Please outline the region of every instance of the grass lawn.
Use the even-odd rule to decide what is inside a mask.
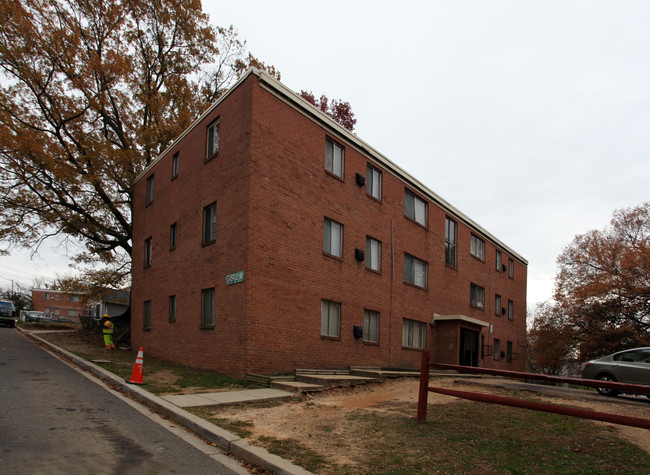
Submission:
[[[443,473],[486,474],[650,474],[650,455],[633,444],[618,438],[615,428],[575,418],[484,403],[460,400],[430,408],[426,424],[415,422],[416,405],[403,406],[404,414],[398,414],[366,410],[356,410],[346,415],[343,425],[321,426],[320,430],[339,440],[339,450],[354,454],[355,464],[337,464],[326,451],[309,447],[300,440],[267,436],[253,437],[251,429],[255,422],[248,420],[233,420],[220,417],[218,408],[193,408],[193,412],[248,440],[315,473],[324,474],[416,474]],[[292,424],[300,424],[301,420],[294,420]]]

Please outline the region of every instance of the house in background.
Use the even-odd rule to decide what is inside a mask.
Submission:
[[[58,290],[44,289],[37,289],[35,288],[31,290],[33,310],[43,312],[54,320],[65,319],[70,319],[76,322],[80,322],[80,317],[84,316],[86,311],[86,296],[82,294]]]
[[[134,184],[133,217],[132,314],[131,342],[135,346],[143,346],[148,354],[185,364],[242,376],[248,372],[271,373],[303,368],[336,368],[354,365],[419,368],[422,349],[430,349],[434,361],[523,371],[525,358],[527,260],[366,143],[262,71],[251,69],[147,168]],[[463,170],[459,164],[458,186],[463,187]]]
[[[87,301],[88,304],[87,311],[88,316],[96,319],[100,319],[106,314],[112,317],[118,317],[124,314],[128,309],[130,302],[130,289],[121,290],[105,289],[95,296],[89,297]]]

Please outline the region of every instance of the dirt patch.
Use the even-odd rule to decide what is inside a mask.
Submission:
[[[101,333],[82,330],[63,330],[61,331],[48,331],[45,333],[34,332],[35,335],[43,338],[57,346],[65,349],[70,352],[75,353],[91,354],[96,353],[99,349],[103,350],[104,345],[103,341],[103,337]],[[107,355],[111,353],[104,350]]]
[[[265,405],[245,405],[211,409],[211,415],[218,418],[245,424],[250,434],[247,438],[252,441],[265,437],[280,439],[294,439],[338,464],[354,466],[365,451],[367,442],[364,438],[355,436],[352,427],[359,412],[364,411],[398,415],[405,419],[414,419],[417,410],[418,380],[402,379],[381,383],[317,393],[281,404]],[[551,403],[582,407],[596,411],[650,418],[650,403],[629,404],[625,402],[605,400],[598,402],[552,397],[537,398]],[[646,430],[629,427],[611,425],[624,438],[650,453],[650,441]],[[459,400],[454,397],[429,392],[429,413],[435,413],[435,407]],[[512,392],[497,388],[483,387],[472,391],[513,396]],[[458,389],[458,384],[451,380],[435,381],[437,386]]]

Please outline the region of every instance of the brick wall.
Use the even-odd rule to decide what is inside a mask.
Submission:
[[[31,289],[33,310],[46,312],[55,317],[59,316],[64,317],[68,317],[70,311],[77,312],[78,315],[82,315],[86,310],[86,300],[83,295],[73,294],[67,292],[47,289]],[[71,318],[78,320],[78,317],[73,315]],[[77,299],[77,301],[71,300],[71,297]]]
[[[421,351],[402,348],[402,320],[406,318],[427,323],[427,346],[454,338],[455,354],[433,353],[454,363],[458,363],[459,323],[429,326],[434,314],[468,316],[492,325],[480,330],[487,346],[493,338],[500,338],[503,351],[511,340],[521,359],[510,362],[482,359],[480,365],[523,370],[525,335],[526,264],[515,259],[514,280],[495,268],[495,246],[485,235],[485,261],[470,256],[470,233],[478,233],[458,218],[457,268],[445,266],[445,210],[420,192],[416,185],[394,174],[334,127],[314,121],[259,84],[256,75],[250,75],[137,182],[134,190],[133,341],[151,354],[233,374],[287,371],[300,367],[340,367],[352,365],[419,367]],[[323,220],[325,216],[344,225],[343,253],[340,259],[323,254]],[[340,338],[325,338],[320,335],[322,298],[341,303]],[[403,283],[404,252],[428,262],[428,287],[424,289]],[[406,187],[429,203],[426,228],[404,217],[404,191]],[[345,148],[345,171],[343,180],[325,171],[325,145],[327,136]],[[364,309],[380,312],[379,344],[370,344],[353,337],[353,326],[364,324]],[[354,257],[356,247],[365,251],[366,235],[382,242],[381,272],[370,271]],[[365,176],[368,162],[382,171],[382,200],[375,200],[355,181],[355,173]],[[217,241],[213,245],[201,247],[202,209],[217,201]],[[201,329],[201,288],[215,287],[217,307],[214,329]],[[207,124],[220,117],[220,155],[204,164]],[[514,320],[494,314],[494,293],[501,294],[504,308],[510,298],[514,303]],[[470,308],[470,282],[485,288],[485,309]],[[152,330],[142,330],[143,301],[152,301]],[[150,236],[153,242],[152,267],[144,268],[144,240]],[[155,174],[154,201],[145,207],[146,178]],[[244,269],[245,282],[226,286],[225,275]],[[169,295],[177,295],[177,321],[168,322]],[[169,225],[178,224],[178,244],[174,250],[169,250]],[[179,177],[171,179],[171,159],[177,151],[180,158]],[[501,248],[506,266],[510,256]]]

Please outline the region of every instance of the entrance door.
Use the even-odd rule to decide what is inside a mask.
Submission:
[[[459,364],[465,366],[471,366],[478,367],[479,336],[479,332],[467,329],[461,328],[460,339],[460,347]]]

